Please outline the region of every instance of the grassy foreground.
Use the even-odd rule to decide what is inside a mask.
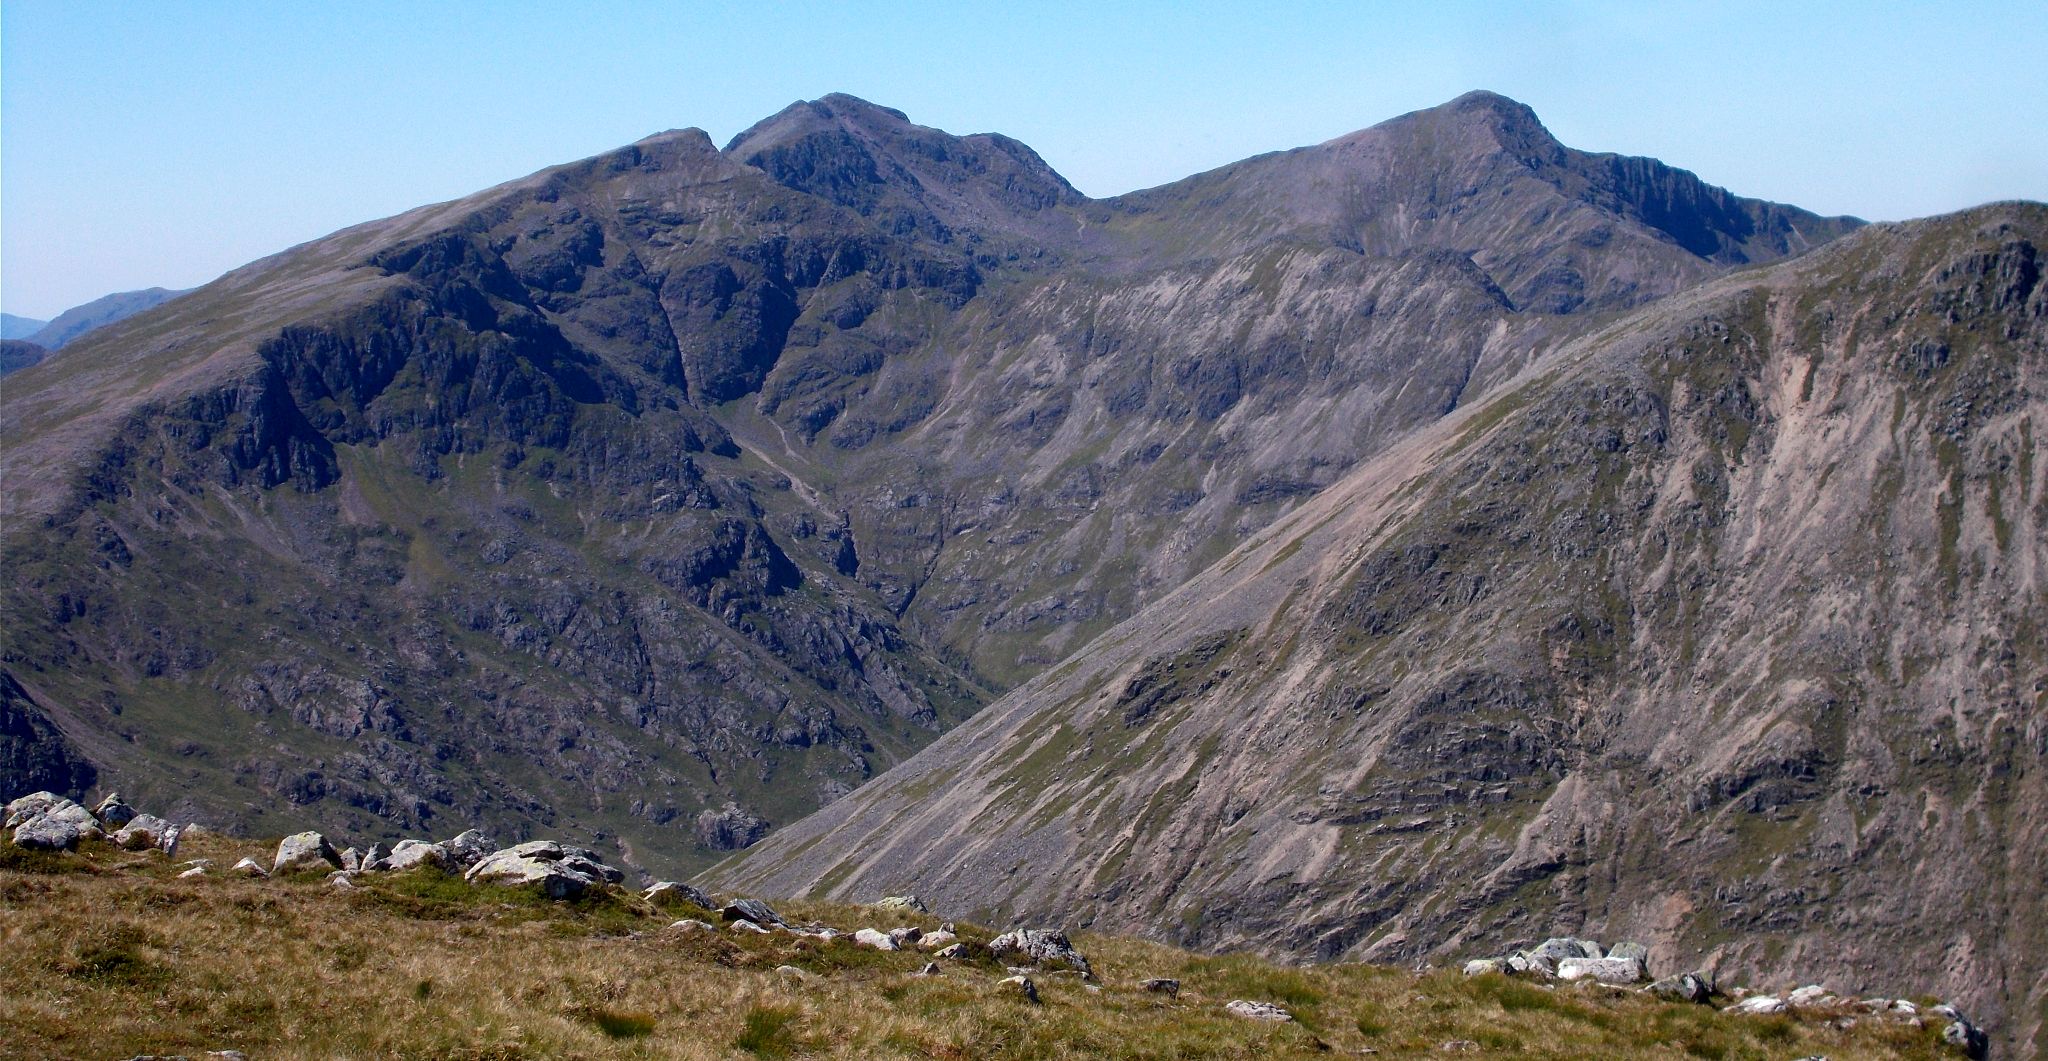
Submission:
[[[1151,943],[1084,934],[1074,938],[1101,978],[1097,991],[1073,973],[1034,974],[1043,999],[1035,1005],[997,982],[1009,973],[987,956],[946,964],[942,976],[915,976],[930,956],[780,935],[669,931],[671,921],[705,911],[652,908],[630,894],[559,904],[430,872],[360,877],[355,891],[333,889],[319,876],[267,880],[226,877],[218,871],[246,853],[266,862],[271,847],[211,835],[188,843],[179,858],[212,857],[216,873],[188,881],[165,856],[90,843],[78,853],[31,853],[0,843],[0,1057],[105,1059],[239,1049],[252,1058],[1277,1058],[1339,1055],[1418,1056],[1454,1052],[1544,1058],[1952,1058],[1935,1030],[1866,1023],[1846,1030],[1788,1017],[1743,1017],[1612,988],[1545,987],[1501,977],[1349,965],[1286,967],[1247,957],[1206,957]],[[938,923],[908,912],[790,901],[777,909],[841,929]],[[1222,1005],[1239,998],[1284,1005],[1298,1021],[1277,1025],[1230,1016]],[[1142,990],[1140,979],[1172,976],[1185,985],[1176,999]],[[958,926],[966,941],[986,942],[987,928]]]

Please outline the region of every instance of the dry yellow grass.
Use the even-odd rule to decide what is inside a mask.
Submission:
[[[1551,989],[1514,980],[1356,966],[1284,967],[1248,957],[1207,957],[1144,942],[1084,935],[1075,939],[1102,978],[1097,991],[1069,972],[1037,976],[1044,1002],[1034,1006],[996,983],[1006,972],[985,956],[925,978],[913,974],[929,957],[777,935],[683,934],[665,929],[678,912],[653,910],[630,896],[561,905],[431,874],[371,877],[353,893],[334,890],[320,878],[179,880],[169,859],[91,844],[79,855],[34,855],[0,844],[0,1057],[105,1058],[242,1049],[252,1058],[1273,1058],[1339,1055],[1422,1056],[1463,1040],[1484,1056],[1693,1058],[1952,1057],[1934,1030],[1867,1024],[1846,1031],[1799,1019],[1738,1017],[1613,989]],[[850,929],[934,922],[917,914],[790,902],[783,912]],[[1278,1003],[1301,1019],[1279,1026],[1234,1018],[1221,1009],[1233,997]],[[208,836],[180,854],[226,865],[263,845]],[[1139,980],[1174,976],[1186,985],[1177,1000],[1141,990]],[[963,925],[963,937],[985,942],[987,929]],[[776,973],[783,964],[810,970],[810,978]]]

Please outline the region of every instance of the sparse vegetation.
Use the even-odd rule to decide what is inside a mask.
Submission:
[[[1737,1017],[1619,989],[1547,987],[1510,979],[1354,965],[1283,967],[1249,956],[1200,956],[1156,944],[1099,936],[1077,937],[1102,979],[1092,986],[1070,971],[1039,973],[1040,1005],[996,987],[1005,970],[982,947],[935,978],[915,975],[930,956],[791,936],[669,931],[670,919],[708,911],[657,909],[618,893],[578,903],[550,903],[515,889],[477,888],[432,872],[358,877],[355,890],[339,890],[318,879],[179,878],[172,860],[89,843],[79,853],[25,857],[7,844],[0,868],[0,1025],[10,1029],[0,1054],[25,1057],[105,1057],[240,1049],[255,1057],[582,1058],[1283,1058],[1371,1052],[1388,1057],[1434,1055],[1445,1042],[1470,1041],[1485,1053],[1529,1057],[1759,1058],[1818,1054],[1838,1059],[1947,1056],[1935,1030],[1873,1025],[1845,1030],[1798,1019]],[[820,903],[785,903],[785,914],[846,927],[936,924],[930,915]],[[209,835],[180,854],[226,864],[265,845]],[[1236,997],[1284,1005],[1297,1019],[1280,1025],[1239,1019],[1221,1008]],[[1143,991],[1138,981],[1158,975],[1182,981],[1177,998]],[[987,926],[957,925],[963,938],[978,946],[994,934]],[[810,972],[804,979],[776,971],[787,964]]]

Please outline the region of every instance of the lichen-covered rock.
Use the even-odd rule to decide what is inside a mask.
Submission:
[[[925,903],[915,895],[887,896],[876,903],[877,908],[884,909],[898,909],[922,913],[930,913]]]
[[[1567,980],[1590,979],[1600,983],[1613,984],[1633,984],[1645,979],[1643,964],[1637,959],[1597,958],[1565,958],[1558,963],[1558,977]]]
[[[914,926],[907,926],[892,929],[888,931],[888,936],[899,948],[916,945],[922,937],[922,931]]]
[[[1172,978],[1150,978],[1142,981],[1140,985],[1141,989],[1153,993],[1164,994],[1170,997],[1177,997],[1181,987],[1180,981]]]
[[[1294,1019],[1291,1013],[1282,1007],[1269,1003],[1244,1000],[1234,1000],[1226,1004],[1225,1010],[1233,1015],[1248,1019],[1278,1022],[1288,1022]]]
[[[942,928],[929,933],[923,933],[917,941],[917,945],[921,950],[934,951],[946,947],[956,942],[959,937],[951,931]]]
[[[1782,999],[1769,995],[1753,995],[1727,1008],[1726,1012],[1750,1015],[1767,1015],[1785,1013],[1788,1007]]]
[[[232,866],[229,872],[237,875],[258,878],[268,877],[271,873],[251,857],[243,857]]]
[[[1554,968],[1567,958],[1600,958],[1603,954],[1602,946],[1596,941],[1567,937],[1553,937],[1527,952],[1530,956],[1547,960]]]
[[[1805,985],[1790,992],[1785,999],[1789,1006],[1807,1008],[1821,1007],[1838,1000],[1836,995],[1819,985]]]
[[[1475,959],[1465,963],[1462,969],[1464,976],[1472,976],[1493,973],[1502,973],[1507,971],[1505,960],[1499,959]]]
[[[1040,1002],[1040,997],[1036,984],[1026,975],[1015,975],[999,981],[999,986],[1016,989],[1028,1002],[1036,1004]]]
[[[362,869],[362,855],[355,847],[351,846],[341,850],[342,869],[349,871],[358,871]]]
[[[1093,979],[1092,969],[1085,957],[1073,947],[1064,932],[1056,930],[1020,929],[1005,933],[990,941],[989,950],[999,959],[1014,955],[1020,955],[1035,964],[1062,964],[1080,971],[1087,978]]]
[[[306,831],[286,837],[280,842],[270,871],[274,874],[313,869],[339,869],[341,865],[340,854],[323,835],[316,831]]]
[[[938,959],[945,960],[964,960],[970,955],[966,944],[956,942],[938,950],[933,956]]]
[[[657,907],[666,907],[687,904],[691,904],[704,909],[717,909],[717,904],[704,892],[686,883],[671,881],[661,881],[643,891],[643,898]]]

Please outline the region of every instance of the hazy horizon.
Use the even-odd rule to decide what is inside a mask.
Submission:
[[[1050,7],[985,14],[930,4],[761,11],[705,6],[596,5],[567,20],[549,11],[379,3],[307,10],[238,2],[194,10],[13,2],[0,11],[0,309],[41,319],[114,291],[197,286],[236,266],[343,227],[455,197],[676,127],[701,126],[719,143],[793,101],[847,91],[953,133],[1001,132],[1029,144],[1084,193],[1101,198],[1167,182],[1256,154],[1314,143],[1483,88],[1527,102],[1560,140],[1579,149],[1654,156],[1740,194],[1879,221],[1943,213],[1999,198],[2048,198],[2048,139],[2025,118],[2026,100],[2048,97],[2048,8],[1999,2],[1968,9],[1786,10],[1762,4],[1567,4],[1532,13],[1504,3],[1457,3],[1424,11],[1313,4],[1275,15],[1217,5]]]

